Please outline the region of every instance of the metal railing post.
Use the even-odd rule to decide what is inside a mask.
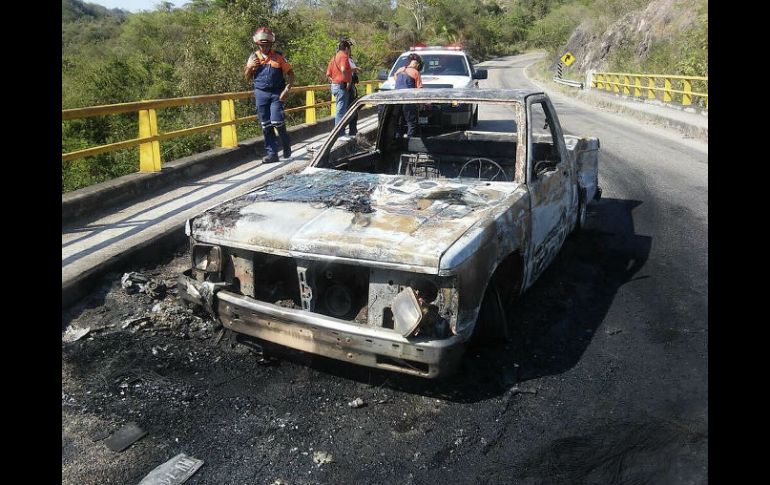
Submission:
[[[624,95],[628,95],[630,94],[630,90],[628,86],[630,84],[630,80],[628,76],[624,76],[624,78],[623,85],[624,83],[623,89],[623,93]]]
[[[221,148],[233,148],[238,146],[236,126],[233,123],[232,125],[221,126]],[[235,120],[234,100],[221,100],[221,122],[230,122]]]
[[[682,81],[684,94],[682,96],[682,105],[692,105],[692,85],[690,79],[683,79]]]
[[[636,76],[634,82],[634,97],[640,97],[642,96],[641,91],[641,78],[638,76]]]
[[[305,113],[306,117],[305,122],[307,124],[316,124],[316,109],[314,105],[316,104],[314,91],[308,90],[306,93],[306,106]]]
[[[373,88],[371,83],[368,83],[367,85],[366,83],[365,94],[370,94],[373,92]],[[365,106],[368,108],[369,108],[373,105],[367,103]]]
[[[671,90],[672,84],[670,79],[668,78],[664,78],[664,90],[663,101],[666,102],[670,102],[672,101]]]
[[[198,133],[211,132],[220,128],[222,148],[236,147],[238,142],[236,125],[243,122],[254,120],[256,115],[237,118],[235,111],[235,100],[253,98],[253,91],[245,91],[216,94],[140,101],[62,110],[62,117],[64,121],[125,113],[138,113],[139,137],[77,150],[62,154],[62,162],[95,156],[100,154],[135,148],[139,148],[139,172],[157,172],[162,170],[162,161],[160,149],[160,141],[173,139]],[[159,133],[156,109],[220,102],[220,115],[221,121],[187,128]],[[317,121],[318,109],[314,90],[330,89],[324,85],[305,86],[307,105],[289,109],[292,113],[305,111],[309,121]],[[376,87],[381,88],[384,82],[372,80],[363,82],[367,94],[374,92]],[[336,115],[336,97],[332,95],[331,110],[332,117]],[[702,96],[694,91],[693,96]],[[610,89],[605,79],[604,84]],[[319,103],[326,106],[330,103]],[[581,83],[573,82],[573,86]]]
[[[614,78],[613,91],[616,93],[620,93],[620,89],[619,84],[620,84],[620,80],[619,76],[616,75],[612,77]]]
[[[161,163],[159,147],[159,143],[157,140],[140,144],[139,148],[140,160],[140,172],[156,172],[161,170]],[[156,109],[148,109],[146,110],[139,110],[139,137],[142,138],[158,135]]]
[[[656,99],[655,86],[655,78],[651,77],[648,77],[647,91],[647,95],[648,99]]]

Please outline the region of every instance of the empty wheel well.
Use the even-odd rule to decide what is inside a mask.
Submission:
[[[499,263],[490,281],[496,284],[501,297],[507,301],[509,301],[517,297],[521,290],[523,275],[524,265],[520,251],[517,250],[508,255],[504,260]]]
[[[523,271],[523,263],[520,252],[516,251],[507,256],[496,268],[494,273],[487,283],[482,299],[472,341],[474,346],[490,344],[494,345],[511,340],[511,333],[508,309],[521,290]]]

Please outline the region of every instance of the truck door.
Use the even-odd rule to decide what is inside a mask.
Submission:
[[[571,209],[573,205],[574,191],[571,172],[573,169],[567,154],[561,129],[552,106],[547,97],[535,95],[527,98],[527,182],[530,194],[531,208],[530,242],[526,286],[530,286],[554,258],[560,249],[568,233]]]

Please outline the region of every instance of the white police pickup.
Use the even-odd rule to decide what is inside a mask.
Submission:
[[[400,55],[390,70],[380,70],[377,79],[385,81],[380,88],[380,92],[394,89],[396,71],[406,65],[408,56],[413,53],[419,54],[423,62],[421,73],[423,88],[467,88],[478,87],[478,79],[487,79],[487,69],[474,69],[469,57],[460,47],[452,46],[443,47],[439,46],[416,46]],[[433,106],[431,111],[420,109],[418,121],[421,126],[442,128],[450,126],[465,127],[474,127],[478,121],[478,107],[474,104],[454,104],[450,105]]]

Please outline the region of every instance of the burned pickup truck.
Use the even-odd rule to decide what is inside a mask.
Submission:
[[[506,334],[508,303],[530,287],[556,255],[568,234],[584,226],[587,204],[598,197],[598,139],[565,136],[549,98],[544,93],[519,90],[454,89],[411,89],[376,93],[359,99],[302,172],[285,175],[190,219],[185,227],[191,242],[191,268],[179,277],[180,296],[211,310],[226,328],[285,346],[357,364],[428,377],[446,374],[456,367],[466,345],[477,331],[488,338]],[[405,111],[455,103],[478,103],[480,121],[474,129],[416,127],[418,136],[404,137]],[[338,127],[361,109],[361,130],[355,138],[341,136]]]

